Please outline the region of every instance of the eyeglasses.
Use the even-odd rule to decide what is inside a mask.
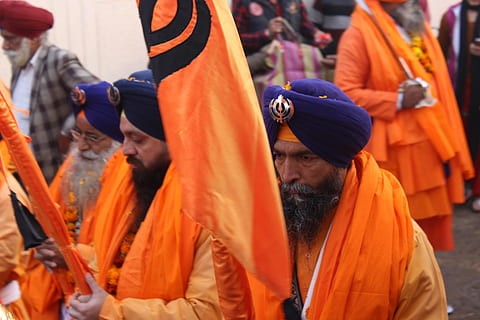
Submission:
[[[70,132],[74,141],[78,141],[82,138],[86,143],[97,143],[105,139],[107,137],[105,136],[99,136],[92,133],[84,133],[76,129],[71,129]]]

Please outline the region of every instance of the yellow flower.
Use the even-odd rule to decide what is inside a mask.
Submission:
[[[68,194],[70,203],[74,203],[76,199],[74,194],[71,190]]]
[[[67,222],[76,222],[78,219],[78,210],[75,208],[70,208],[66,210],[65,209],[64,216],[64,220]]]
[[[117,288],[120,275],[121,269],[114,266],[107,271],[106,280],[106,291],[110,293],[111,294],[115,294],[116,292],[116,288]]]
[[[74,231],[76,228],[76,227],[75,223],[72,223],[70,222],[66,224],[68,230],[70,231]]]
[[[427,72],[432,73],[433,69],[432,62],[428,54],[425,44],[420,36],[413,36],[411,39],[411,48],[414,54]]]

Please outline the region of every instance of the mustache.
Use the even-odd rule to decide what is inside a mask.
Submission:
[[[138,167],[139,166],[143,167],[143,163],[139,160],[133,156],[127,156],[127,159],[126,160],[128,164],[135,165]]]
[[[96,160],[100,158],[100,154],[97,153],[91,150],[85,150],[80,152],[81,157],[87,160]]]

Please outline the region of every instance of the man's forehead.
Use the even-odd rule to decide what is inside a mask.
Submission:
[[[106,135],[92,125],[90,123],[87,118],[83,116],[79,116],[76,120],[76,124],[77,128],[83,132],[88,132],[95,133],[101,135]]]
[[[142,130],[134,125],[131,121],[129,121],[125,114],[122,114],[120,118],[120,129],[124,135],[134,134],[144,135],[148,137],[152,137],[146,133]]]
[[[313,153],[310,149],[300,142],[287,141],[283,140],[277,140],[274,145],[274,151],[278,151],[294,153],[304,153],[306,152]]]
[[[0,36],[2,36],[4,38],[21,38],[21,37],[14,34],[4,29],[0,29]]]

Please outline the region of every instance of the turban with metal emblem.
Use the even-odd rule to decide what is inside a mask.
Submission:
[[[334,84],[320,79],[299,79],[284,87],[276,86],[271,86],[267,88],[264,94],[262,111],[271,149],[279,138],[278,133],[282,126],[287,126],[299,141],[324,160],[337,167],[346,168],[357,153],[363,149],[370,137],[372,124],[370,116],[364,109],[356,105]]]
[[[95,128],[116,141],[123,142],[123,135],[119,129],[120,119],[116,107],[118,105],[120,97],[117,89],[108,82],[104,81],[94,84],[80,84],[73,89],[70,94],[69,101],[73,108],[76,117],[79,113],[83,111],[88,122]]]
[[[119,107],[124,113],[127,119],[136,127],[147,134],[157,139],[165,141],[165,136],[158,103],[157,98],[157,92],[153,81],[145,80],[140,80],[132,77],[128,79],[122,79],[114,82],[114,86],[119,89],[120,97],[120,102]]]
[[[2,0],[0,3],[0,28],[12,33],[15,35],[20,37],[35,38],[53,26],[54,20],[52,13],[44,9],[30,5],[30,4],[24,1],[16,0]]]

